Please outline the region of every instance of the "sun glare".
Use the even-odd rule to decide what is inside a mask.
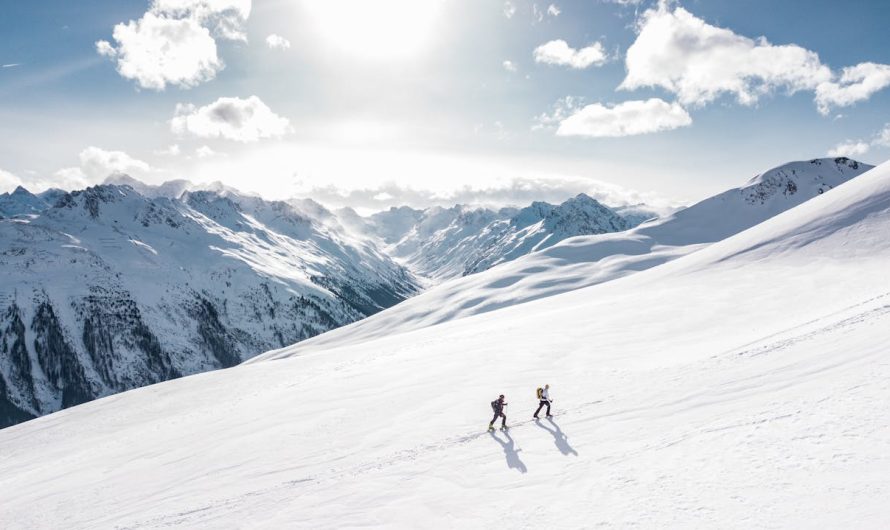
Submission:
[[[419,55],[427,48],[434,35],[444,0],[303,0],[304,11],[311,19],[326,44],[345,53],[365,59],[385,61],[405,59]]]

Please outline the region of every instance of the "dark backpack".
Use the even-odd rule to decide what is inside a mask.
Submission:
[[[497,412],[498,410],[498,400],[495,400],[491,402],[491,405],[493,412]]]

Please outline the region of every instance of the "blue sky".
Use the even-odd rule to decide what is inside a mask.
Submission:
[[[688,202],[739,184],[756,173],[787,161],[844,153],[873,164],[890,157],[890,41],[890,5],[884,2],[793,2],[706,0],[682,2],[403,0],[309,2],[301,0],[100,0],[23,2],[3,0],[0,29],[0,153],[0,188],[77,187],[101,182],[109,172],[124,171],[151,183],[182,177],[199,182],[217,180],[272,197],[299,195],[371,209],[402,203],[417,205],[452,202],[521,203],[535,198],[555,200],[583,191],[610,202]]]

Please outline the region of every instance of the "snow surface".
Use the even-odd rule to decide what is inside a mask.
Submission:
[[[307,527],[578,527],[615,526],[735,528],[770,527],[885,528],[890,518],[890,425],[885,417],[890,396],[890,285],[887,280],[890,237],[890,163],[739,234],[677,260],[628,277],[488,313],[336,348],[314,343],[230,369],[180,379],[112,396],[0,431],[0,523],[6,528]],[[531,422],[535,387],[550,382],[556,415],[553,421]],[[491,398],[506,393],[511,431],[486,433]]]
[[[319,344],[330,347],[425,327],[499,309],[624,277],[682,257],[758,224],[848,181],[874,167],[846,158],[792,162],[769,170],[752,178],[743,186],[731,189],[667,216],[650,221],[628,231],[568,238],[553,246],[479,273],[450,281],[403,302],[390,310],[322,335],[297,347],[309,348]]]

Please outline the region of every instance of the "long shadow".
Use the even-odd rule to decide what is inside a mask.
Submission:
[[[546,418],[553,425],[554,429],[550,429],[540,420],[536,420],[535,424],[549,433],[554,437],[554,442],[555,444],[562,454],[567,456],[570,454],[578,456],[578,452],[570,445],[566,436],[552,418]]]
[[[520,460],[518,453],[521,449],[515,449],[515,443],[507,431],[502,431],[507,440],[508,441],[503,441],[497,436],[496,436],[494,431],[489,431],[491,438],[500,444],[504,452],[508,468],[517,470],[522,473],[527,473],[527,466]]]

